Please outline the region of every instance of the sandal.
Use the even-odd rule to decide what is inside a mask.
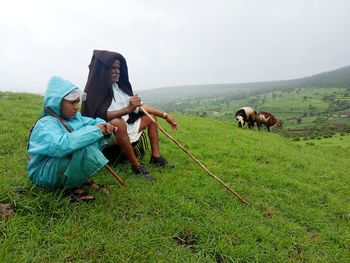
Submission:
[[[82,189],[83,188],[76,188],[68,191],[69,194],[71,198],[79,201],[86,202],[94,201],[95,199],[95,197],[90,194]]]
[[[92,189],[96,189],[96,190],[100,189],[104,192],[103,193],[107,195],[111,193],[110,192],[107,186],[101,184],[95,183],[92,179],[88,179],[84,184],[86,186],[88,186],[92,188]]]

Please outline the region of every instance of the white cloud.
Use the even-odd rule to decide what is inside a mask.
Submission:
[[[105,49],[119,52],[126,56],[130,72],[130,77],[135,89],[187,84],[223,83],[293,78],[312,74],[350,64],[350,35],[350,20],[348,16],[350,2],[345,0],[264,0],[191,0],[163,1],[159,0],[101,1],[78,0],[72,1],[23,1],[14,0],[1,2],[0,19],[0,56],[2,60],[0,67],[0,90],[43,92],[50,76],[56,74],[68,79],[83,88],[88,74],[88,67],[93,49]]]

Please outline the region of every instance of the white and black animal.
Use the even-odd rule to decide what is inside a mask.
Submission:
[[[273,126],[280,128],[282,127],[282,123],[280,120],[276,119],[274,115],[270,113],[266,112],[259,112],[256,116],[256,121],[257,127],[260,131],[261,126],[264,125],[265,125],[267,130],[270,131],[270,127]]]
[[[256,112],[253,108],[249,107],[242,107],[235,113],[235,117],[237,121],[238,126],[242,128],[243,128],[247,125],[249,129],[254,128],[254,125],[256,116]]]

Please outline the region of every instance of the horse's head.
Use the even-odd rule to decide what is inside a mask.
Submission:
[[[277,120],[275,126],[277,128],[282,128],[282,122],[279,120]]]
[[[237,123],[240,128],[242,128],[244,124],[244,120],[243,116],[239,115],[237,116],[236,117]]]

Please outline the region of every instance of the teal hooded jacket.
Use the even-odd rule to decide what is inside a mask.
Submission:
[[[69,81],[65,80],[60,77],[54,76],[49,81],[43,104],[43,109],[41,118],[37,121],[32,130],[29,140],[28,152],[29,156],[28,165],[28,176],[32,181],[40,186],[72,188],[78,186],[109,162],[103,155],[101,151],[108,143],[104,138],[100,128],[95,125],[99,123],[105,123],[105,121],[99,118],[95,119],[82,116],[79,111],[74,118],[64,120],[72,129],[71,133],[64,127],[60,121],[45,111],[45,107],[48,107],[58,115],[61,116],[61,104],[63,97],[67,95],[77,87]]]

